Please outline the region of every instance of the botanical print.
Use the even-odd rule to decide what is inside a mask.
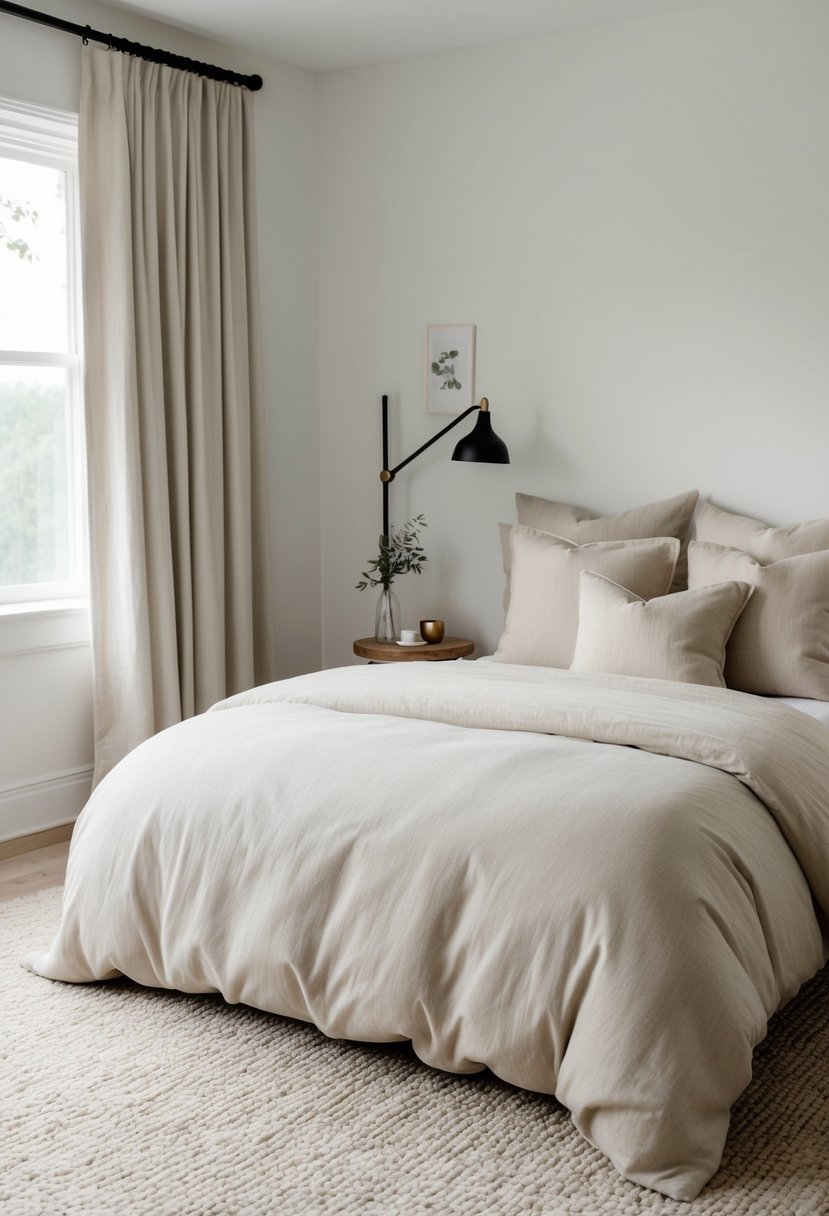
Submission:
[[[429,412],[458,414],[473,404],[474,385],[475,325],[451,325],[429,326],[427,330],[426,368],[427,384],[427,408]]]
[[[432,375],[438,378],[440,390],[453,389],[461,390],[462,386],[456,375],[455,361],[459,355],[459,350],[441,352],[439,359],[431,364]]]

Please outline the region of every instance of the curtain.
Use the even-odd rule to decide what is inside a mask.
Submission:
[[[200,712],[227,695],[275,678],[266,529],[265,448],[254,208],[252,97],[247,90],[88,45],[83,50],[79,150],[84,297],[86,438],[88,466],[96,783],[128,751],[158,730]]]

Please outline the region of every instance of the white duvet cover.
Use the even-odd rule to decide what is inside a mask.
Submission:
[[[678,1199],[693,1199],[720,1163],[732,1103],[750,1080],[752,1052],[770,1017],[825,962],[829,887],[829,758],[824,727],[796,711],[728,690],[545,669],[459,663],[344,668],[257,688],[157,736],[128,756],[99,786],[77,824],[70,854],[62,921],[51,951],[31,964],[43,976],[77,983],[125,974],[142,984],[208,993],[314,1023],[328,1035],[366,1041],[409,1040],[426,1063],[458,1073],[489,1068],[511,1083],[559,1097],[579,1127],[627,1177]]]

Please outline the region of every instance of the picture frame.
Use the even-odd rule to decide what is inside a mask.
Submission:
[[[458,414],[474,404],[475,358],[476,325],[458,324],[428,325],[426,331],[426,380],[427,412],[434,414]]]

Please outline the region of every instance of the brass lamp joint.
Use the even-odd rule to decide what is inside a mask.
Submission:
[[[488,398],[482,397],[479,408],[481,412],[489,412],[489,403]]]
[[[386,483],[390,482],[394,477],[394,473],[393,473],[387,469],[383,469],[380,474],[380,478],[381,482]]]

